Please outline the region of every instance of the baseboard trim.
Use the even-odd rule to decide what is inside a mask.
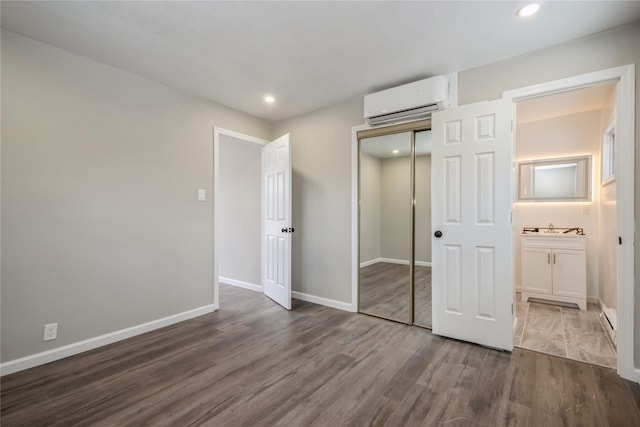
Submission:
[[[296,291],[292,291],[292,297],[300,300],[317,304],[322,305],[341,310],[345,311],[354,312],[356,311],[352,304],[339,301],[331,299],[320,297]]]
[[[220,276],[218,278],[218,282],[250,290],[259,292],[263,292],[262,286],[255,284],[238,280],[233,279]]]
[[[58,360],[129,338],[164,327],[168,326],[193,318],[216,311],[216,306],[213,304],[201,307],[138,325],[116,331],[74,343],[50,350],[16,359],[0,364],[0,377],[24,370]]]
[[[381,258],[377,258],[373,259],[366,261],[360,263],[360,268],[366,267],[381,262]]]
[[[374,264],[381,263],[387,263],[405,265],[409,265],[409,261],[400,259],[382,258],[376,258],[371,260],[360,263],[361,268],[369,266]],[[415,265],[419,266],[430,267],[432,266],[432,262],[422,261],[415,261]]]

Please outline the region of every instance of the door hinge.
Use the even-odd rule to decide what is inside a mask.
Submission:
[[[619,245],[622,245],[622,237],[620,236],[618,236],[618,239]]]
[[[514,313],[514,305],[512,302],[511,307],[512,316]]]

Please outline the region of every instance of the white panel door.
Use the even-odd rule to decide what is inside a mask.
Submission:
[[[263,243],[263,288],[266,295],[287,309],[291,310],[291,235],[294,230],[291,224],[291,170],[289,136],[288,134],[266,145],[263,152],[263,208],[264,212]]]
[[[512,147],[511,132],[512,102],[500,100],[468,105],[436,113],[432,117],[433,144],[432,161],[432,228],[434,232],[432,264],[433,332],[440,335],[511,351],[513,347],[512,329],[513,274],[511,215],[511,179]]]

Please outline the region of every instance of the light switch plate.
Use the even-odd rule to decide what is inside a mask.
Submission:
[[[198,189],[198,200],[200,201],[204,201],[206,200],[206,196],[205,189]]]

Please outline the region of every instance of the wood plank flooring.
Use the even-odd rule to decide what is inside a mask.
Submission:
[[[408,265],[381,262],[360,268],[359,277],[360,282],[359,303],[360,312],[394,320],[405,323],[409,323],[410,291],[410,271]],[[431,327],[432,320],[431,287],[431,267],[415,266],[414,323],[422,326]]]
[[[1,378],[1,426],[80,425],[115,426],[164,425],[251,426],[549,426],[640,426],[640,386],[619,378],[613,370],[520,349],[510,354],[435,336],[428,330],[298,301],[289,313],[259,293],[221,285],[222,310],[76,356]]]

